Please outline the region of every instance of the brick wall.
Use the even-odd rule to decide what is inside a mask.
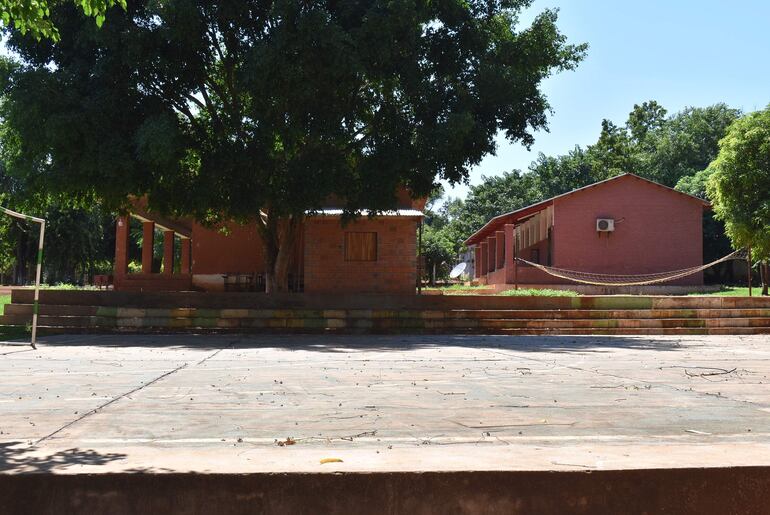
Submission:
[[[644,274],[670,271],[702,265],[702,205],[699,201],[631,176],[626,176],[555,200],[555,218],[553,250],[553,267],[607,274]],[[615,231],[611,233],[597,233],[596,218],[615,218]],[[699,285],[703,283],[702,272],[663,285]]]
[[[192,270],[194,274],[210,274],[264,272],[264,259],[262,245],[255,223],[243,226],[233,223],[226,224],[228,233],[222,232],[212,228],[204,227],[197,223],[193,225],[192,234],[193,249],[192,254]]]
[[[310,293],[326,292],[335,293],[385,293],[414,294],[417,274],[416,243],[417,218],[385,217],[373,220],[361,219],[342,227],[338,218],[318,218],[307,219],[305,227],[305,292]],[[346,231],[377,232],[377,260],[372,262],[345,261],[344,243]]]

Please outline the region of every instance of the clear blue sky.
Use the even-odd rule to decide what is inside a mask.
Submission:
[[[550,117],[549,132],[535,133],[536,143],[529,152],[519,144],[512,144],[500,137],[497,156],[489,156],[471,172],[470,184],[478,184],[483,176],[497,175],[512,169],[525,170],[540,152],[550,155],[564,154],[577,144],[584,146],[597,141],[603,117],[622,125],[634,103],[655,99],[672,114],[688,106],[700,107],[722,102],[745,111],[761,109],[770,104],[770,1],[766,0],[635,0],[536,0],[521,20],[526,23],[545,8],[560,8],[558,27],[575,43],[588,42],[588,55],[576,71],[560,73],[548,79],[543,86],[554,112]],[[469,188],[462,185],[447,190],[448,195],[465,197]]]

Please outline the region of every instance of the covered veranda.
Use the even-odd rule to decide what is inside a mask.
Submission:
[[[550,200],[494,218],[467,240],[465,244],[473,248],[475,261],[474,280],[483,284],[552,284],[559,280],[533,267],[520,262],[517,258],[545,265],[551,265],[554,257],[553,235],[554,225],[554,201]]]
[[[182,220],[171,219],[155,214],[150,215],[142,203],[137,202],[133,207],[131,214],[120,216],[117,221],[113,286],[118,290],[131,291],[153,290],[158,291],[192,291],[192,224]],[[142,233],[141,254],[141,272],[131,272],[129,266],[130,228],[132,218],[141,222]],[[153,270],[156,231],[162,232],[163,246],[160,270]],[[177,254],[179,259],[175,260]]]

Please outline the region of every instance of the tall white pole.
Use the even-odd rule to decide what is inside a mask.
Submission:
[[[45,230],[45,220],[43,219],[30,216],[7,209],[0,206],[0,211],[10,216],[29,221],[35,222],[40,224],[39,242],[37,258],[36,280],[35,284],[33,312],[31,342],[32,348],[36,349],[37,324],[39,309],[39,295],[43,254],[43,250]]]

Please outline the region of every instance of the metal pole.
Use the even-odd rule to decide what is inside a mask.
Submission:
[[[751,246],[747,246],[747,267],[748,271],[747,276],[748,287],[749,297],[753,296],[752,295],[752,272],[751,267],[752,269],[751,260]]]
[[[43,251],[45,231],[45,221],[41,221],[40,226],[39,244],[38,251],[35,288],[33,310],[33,316],[31,340],[32,349],[36,348],[37,327],[39,310],[39,295],[41,275],[43,256]]]

